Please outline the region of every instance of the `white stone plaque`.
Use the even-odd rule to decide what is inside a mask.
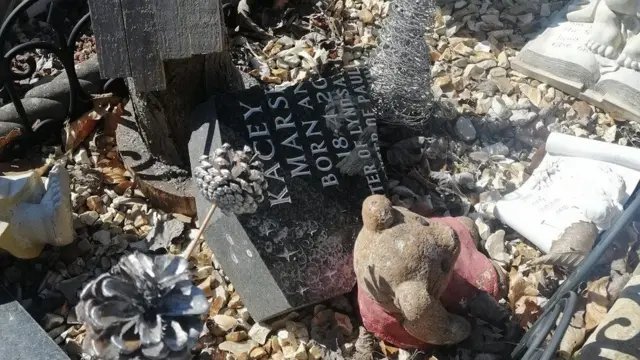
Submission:
[[[640,121],[640,72],[620,65],[616,59],[616,53],[608,54],[610,58],[599,55],[590,50],[587,43],[595,37],[593,33],[602,30],[598,23],[590,22],[588,18],[582,22],[572,22],[567,20],[567,11],[580,7],[579,0],[569,5],[556,15],[550,26],[534,39],[528,43],[511,63],[513,69],[557,88],[571,95],[591,103],[607,111],[615,118]],[[588,4],[594,6],[605,6],[604,2]]]

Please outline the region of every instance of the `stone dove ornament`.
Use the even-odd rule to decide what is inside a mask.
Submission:
[[[188,262],[184,258],[164,255],[151,257],[141,253],[134,253],[121,258],[113,268],[86,285],[80,296],[80,302],[76,307],[77,317],[87,326],[87,334],[83,343],[84,351],[103,360],[156,359],[187,359],[203,328],[202,315],[208,311],[209,304],[203,291],[193,284],[189,277]]]
[[[215,150],[211,156],[203,155],[200,159],[200,166],[195,168],[194,173],[197,185],[199,189],[207,199],[215,204],[226,214],[233,213],[238,214],[255,213],[259,205],[264,199],[264,192],[268,185],[263,172],[263,164],[255,159],[255,152],[248,146],[244,146],[243,150],[234,151],[231,145],[224,143],[222,147]]]

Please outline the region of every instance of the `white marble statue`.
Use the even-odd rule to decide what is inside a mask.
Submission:
[[[586,46],[594,53],[616,61],[621,66],[635,70],[640,70],[640,27],[639,0],[582,0],[570,6],[566,19],[573,22],[584,22],[593,23],[593,30]]]
[[[38,256],[46,244],[57,246],[63,246],[72,243],[74,236],[70,190],[69,174],[63,166],[55,165],[50,171],[45,190],[45,184],[40,176],[35,172],[25,176],[11,177],[0,177],[0,248],[19,258],[33,258]]]

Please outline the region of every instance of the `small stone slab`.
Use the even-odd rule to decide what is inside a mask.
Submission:
[[[65,108],[69,107],[70,95],[70,86],[68,80],[56,78],[51,81],[33,88],[26,93],[25,92],[24,98],[44,98],[56,101],[62,103]],[[85,80],[79,79],[80,86],[89,94],[96,94],[101,92],[101,86]]]
[[[278,91],[266,92],[260,87],[253,87],[239,94],[229,94],[201,105],[192,115],[193,132],[189,144],[191,164],[197,166],[201,155],[211,153],[225,142],[240,150],[246,144],[257,150],[259,159],[263,163],[268,186],[267,195],[255,214],[233,215],[227,216],[217,209],[204,236],[223,269],[232,281],[254,319],[261,321],[309,304],[325,300],[350,291],[355,283],[352,261],[352,248],[361,224],[361,202],[372,193],[385,194],[387,181],[377,143],[377,129],[369,92],[369,72],[362,68],[330,78],[320,78]],[[199,219],[203,219],[212,205],[193,185]]]
[[[640,85],[640,72],[619,66],[615,61],[592,53],[585,45],[591,34],[597,28],[591,23],[569,22],[566,18],[568,7],[577,4],[578,0],[574,0],[555,16],[547,29],[536,38],[528,43],[511,63],[513,69],[557,88],[571,95],[586,101],[609,112],[615,117],[629,120],[640,121]]]
[[[29,121],[32,124],[39,120],[53,119],[58,120],[64,120],[67,114],[67,109],[62,103],[44,98],[25,98],[21,100]],[[6,122],[21,123],[21,119],[13,103],[10,103],[0,107],[0,122]]]
[[[0,358],[8,360],[36,359],[59,360],[69,360],[69,358],[18,302],[14,300],[0,287]]]

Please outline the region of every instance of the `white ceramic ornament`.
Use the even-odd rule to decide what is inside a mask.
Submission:
[[[57,246],[67,245],[73,241],[74,235],[70,194],[70,184],[68,171],[59,165],[54,165],[50,172],[47,181],[46,189],[41,177],[35,172],[25,176],[17,177],[0,177],[0,248],[19,258],[33,258],[38,256],[46,244]]]

